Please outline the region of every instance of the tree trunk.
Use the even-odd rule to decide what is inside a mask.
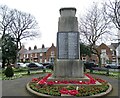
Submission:
[[[10,61],[11,60],[7,59],[7,66],[10,66]]]
[[[16,45],[16,51],[17,51],[15,55],[16,55],[15,63],[14,64],[17,69],[18,67],[17,62],[19,49],[19,42],[17,40]]]
[[[2,67],[4,70],[5,66],[6,59],[2,57]]]
[[[98,66],[101,67],[101,58],[99,54],[97,54],[98,58]]]

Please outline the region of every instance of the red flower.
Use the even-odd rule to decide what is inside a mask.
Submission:
[[[53,74],[50,73],[42,79],[45,81],[47,81],[47,79]]]
[[[53,74],[50,73],[49,74],[39,81],[38,84],[45,84],[48,78],[49,77]]]
[[[46,76],[49,77],[53,74],[50,73]]]
[[[77,90],[67,90],[66,88],[62,88],[60,91],[61,94],[68,94],[75,95],[79,93]]]
[[[63,84],[68,84],[69,82],[65,80],[60,82]]]
[[[103,82],[107,82],[106,81],[99,78],[96,79],[96,80],[101,83]]]
[[[56,84],[52,81],[49,81],[48,80],[47,85],[51,85]]]
[[[60,91],[61,94],[69,94],[69,92],[66,88],[62,88]]]
[[[78,84],[83,84],[83,81],[79,81]]]
[[[74,96],[79,93],[77,90],[69,90],[69,94],[74,95]]]
[[[40,80],[38,78],[34,78],[33,77],[32,82],[38,82]]]
[[[88,74],[84,74],[90,79],[88,83],[89,84],[95,84],[96,80],[91,76]]]
[[[91,80],[90,81],[91,84],[95,84],[96,81],[93,79]]]
[[[37,83],[40,84],[45,84],[46,82],[42,79]]]

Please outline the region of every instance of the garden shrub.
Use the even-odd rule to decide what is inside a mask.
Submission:
[[[14,72],[11,66],[8,66],[5,71],[6,78],[7,77],[12,77],[14,74]]]
[[[46,72],[46,69],[43,69],[43,72]]]

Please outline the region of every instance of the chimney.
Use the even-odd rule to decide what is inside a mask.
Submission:
[[[29,50],[31,50],[31,47],[29,47]]]
[[[42,44],[42,49],[45,48],[44,44]]]
[[[52,46],[54,46],[54,43],[52,43]]]
[[[38,48],[37,47],[35,44],[34,49],[34,50]]]

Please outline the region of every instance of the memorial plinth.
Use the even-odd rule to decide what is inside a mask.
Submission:
[[[54,68],[54,78],[80,78],[84,77],[83,70],[83,64],[80,59],[80,54],[79,39],[78,24],[77,17],[75,17],[76,12],[76,8],[62,8],[60,9],[60,13],[61,17],[60,15],[58,25],[57,42],[57,59],[56,64]]]

